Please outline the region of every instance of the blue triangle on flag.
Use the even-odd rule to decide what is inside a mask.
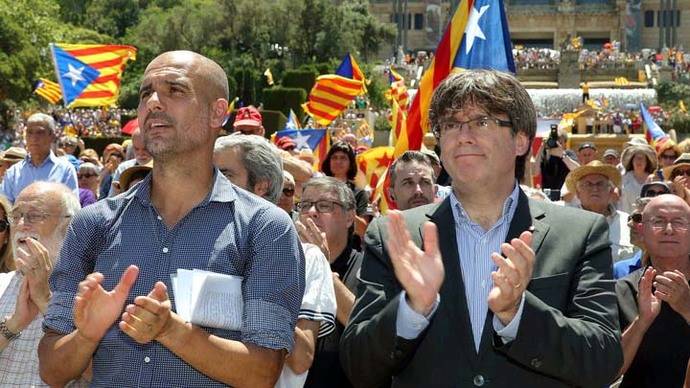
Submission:
[[[458,51],[454,60],[454,67],[466,69],[493,69],[515,73],[515,67],[512,52],[512,47],[504,6],[502,0],[476,0],[473,4],[469,14],[465,31]]]
[[[341,63],[337,69],[335,74],[344,77],[352,79],[354,79],[354,72],[351,60],[351,58],[350,53],[346,54]]]
[[[289,129],[276,132],[276,140],[286,136],[291,138],[294,142],[297,150],[308,148],[314,151],[326,134],[326,129],[306,129],[298,130]]]
[[[51,45],[58,79],[63,92],[65,103],[68,105],[73,101],[80,96],[83,91],[95,80],[100,76],[100,72],[96,69],[86,64],[70,54],[55,45]]]

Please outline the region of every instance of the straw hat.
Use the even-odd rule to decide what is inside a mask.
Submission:
[[[671,180],[671,176],[674,169],[681,167],[690,167],[690,153],[683,153],[675,160],[673,165],[670,166],[663,169],[664,180]]]
[[[611,165],[605,164],[598,160],[594,160],[587,164],[588,165],[581,166],[570,172],[566,178],[566,182],[565,183],[567,188],[570,193],[576,193],[576,183],[585,176],[594,174],[606,176],[616,187],[620,187],[622,178],[620,173],[616,167]]]
[[[623,150],[621,157],[621,161],[623,166],[627,171],[632,170],[632,167],[628,168],[635,154],[640,153],[645,155],[651,168],[652,172],[656,170],[658,165],[657,155],[653,148],[649,145],[645,144],[632,144]]]
[[[4,162],[18,162],[26,158],[27,154],[26,150],[24,148],[16,147],[10,147],[2,153],[0,159]]]
[[[126,191],[131,181],[139,172],[145,172],[147,173],[152,170],[153,162],[154,161],[150,161],[150,162],[144,165],[136,165],[128,168],[123,171],[119,178],[119,184],[122,192]]]

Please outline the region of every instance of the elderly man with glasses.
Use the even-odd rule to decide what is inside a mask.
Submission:
[[[320,339],[316,349],[315,359],[306,382],[306,386],[346,387],[351,386],[341,367],[338,354],[340,339],[353,307],[357,287],[359,283],[358,275],[362,262],[362,254],[351,245],[355,215],[355,196],[346,183],[331,177],[320,177],[309,180],[303,187],[301,199],[296,206],[299,213],[299,219],[296,223],[298,232],[303,241],[312,243],[320,247],[328,259],[332,271],[337,303],[336,322],[335,331],[329,335]]]
[[[80,207],[78,198],[66,186],[57,183],[37,182],[26,187],[19,195],[8,217],[12,227],[12,237],[17,270],[0,276],[0,308],[0,357],[0,386],[47,386],[39,375],[38,345],[43,333],[42,327],[43,319],[51,295],[49,290],[48,279],[66,234],[71,217]]]
[[[690,354],[690,285],[690,206],[677,196],[665,194],[651,199],[643,211],[641,222],[637,225],[649,259],[648,265],[619,280],[616,285],[624,356],[624,364],[620,372],[624,376],[620,387],[682,387]]]
[[[634,247],[629,240],[630,233],[627,223],[628,214],[622,211],[617,210],[615,206],[616,200],[615,189],[621,185],[621,176],[616,167],[595,160],[574,170],[565,181],[570,192],[576,193],[582,209],[603,215],[606,219],[609,226],[609,240],[611,244],[611,248],[613,263],[633,254]]]

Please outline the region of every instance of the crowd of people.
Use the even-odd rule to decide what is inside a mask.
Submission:
[[[635,136],[623,151],[599,149],[587,142],[570,151],[564,132],[556,139],[545,139],[535,158],[530,158],[538,117],[528,93],[514,76],[496,71],[470,70],[448,76],[435,91],[430,106],[430,128],[423,151],[406,151],[389,166],[388,214],[378,214],[379,198],[358,179],[357,138],[349,134],[334,142],[316,172],[313,158],[289,138],[268,142],[260,110],[250,105],[236,111],[232,134],[220,136],[228,101],[228,79],[219,64],[193,51],[163,52],[147,65],[140,89],[139,126],[125,144],[110,143],[101,154],[63,136],[55,116],[38,112],[26,118],[23,130],[24,147],[11,147],[2,153],[0,196],[0,310],[0,386],[159,386],[342,387],[559,386],[690,387],[690,153],[688,142],[651,145]],[[242,279],[237,289],[226,281],[197,284],[197,296],[184,294],[180,271]],[[223,307],[204,320],[182,318],[189,302],[201,295],[217,300]],[[226,316],[241,316],[241,324],[231,324]],[[541,175],[541,185],[533,186],[530,176]],[[231,302],[233,292],[241,295],[239,304]]]

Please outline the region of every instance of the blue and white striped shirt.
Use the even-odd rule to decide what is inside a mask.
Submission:
[[[73,219],[50,281],[52,296],[43,327],[62,333],[74,331],[73,303],[78,284],[89,274],[96,271],[104,274],[103,288],[111,291],[127,267],[133,263],[141,270],[126,302],[131,304],[136,296],[148,294],[156,281],[163,281],[171,291],[171,278],[178,268],[199,269],[244,277],[242,289],[244,305],[242,329],[238,331],[202,328],[213,335],[273,349],[292,349],[294,328],[304,292],[305,278],[304,255],[292,222],[286,213],[272,204],[231,184],[222,174],[215,170],[213,186],[208,196],[171,229],[166,226],[150,201],[151,175],[127,192],[82,209]],[[101,341],[93,359],[93,385],[113,387],[179,387],[183,386],[212,387],[224,385],[205,376],[157,342],[140,345],[119,329],[116,321]],[[170,295],[175,310],[174,294]]]
[[[501,218],[487,231],[470,219],[455,195],[450,196],[451,206],[453,213],[460,262],[475,346],[477,352],[480,345],[485,320],[488,310],[488,295],[494,285],[490,274],[497,269],[491,257],[492,252],[501,252],[500,246],[506,239],[509,228],[517,206],[519,190],[517,183],[513,191],[504,203]]]
[[[456,238],[458,246],[458,250],[475,346],[475,351],[479,351],[484,323],[488,310],[488,295],[493,286],[491,273],[497,269],[490,256],[494,252],[500,252],[500,246],[505,240],[517,206],[519,191],[518,183],[504,203],[502,214],[498,221],[487,231],[469,218],[461,204],[452,192],[450,196],[451,206],[455,223]],[[407,339],[414,339],[428,326],[430,317],[434,314],[440,300],[439,296],[430,316],[426,317],[416,312],[407,304],[404,291],[400,295],[398,314],[396,318],[396,327],[397,335]],[[524,293],[517,314],[507,326],[502,324],[494,315],[493,327],[504,342],[508,342],[516,338],[524,303]],[[444,303],[453,303],[451,300]]]

